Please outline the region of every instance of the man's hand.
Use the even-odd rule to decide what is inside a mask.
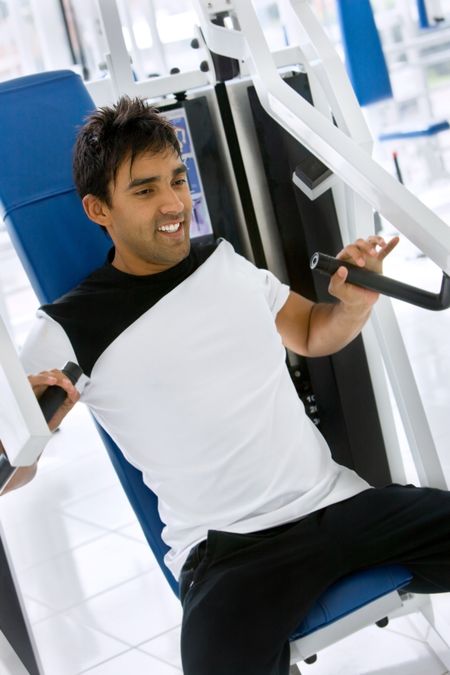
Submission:
[[[30,375],[28,379],[38,400],[49,386],[58,386],[65,390],[67,395],[65,400],[55,413],[52,418],[48,423],[49,427],[52,431],[56,429],[66,415],[73,407],[79,398],[79,394],[76,388],[68,378],[60,370],[54,369],[50,371],[44,371],[36,375]]]
[[[359,239],[354,243],[346,246],[336,257],[337,258],[378,273],[382,273],[382,263],[384,259],[395,247],[399,241],[399,237],[393,237],[388,243],[380,236],[373,235],[365,239]],[[367,310],[378,300],[379,294],[375,292],[346,282],[348,271],[345,267],[340,267],[331,278],[328,290],[330,294],[337,298],[349,308]]]
[[[276,316],[276,325],[285,346],[295,353],[309,357],[325,356],[339,351],[358,335],[370,314],[372,306],[378,298],[379,294],[346,282],[348,272],[345,267],[340,267],[330,279],[329,293],[339,299],[340,303],[313,303],[297,293],[291,291],[286,302]],[[394,237],[387,243],[380,236],[371,236],[367,240],[359,239],[353,244],[346,246],[336,257],[375,272],[381,272],[383,259],[392,251],[399,241],[398,237]]]
[[[29,375],[28,379],[37,398],[39,399],[49,386],[58,386],[65,390],[67,395],[65,400],[55,413],[48,423],[49,427],[52,431],[58,427],[64,417],[73,407],[79,398],[79,394],[76,388],[71,382],[61,371],[56,369],[49,371],[44,371],[36,375]],[[0,494],[5,494],[26,484],[34,478],[37,468],[37,462],[31,466],[21,467],[17,468],[11,478]],[[3,446],[0,441],[0,454],[5,452]]]

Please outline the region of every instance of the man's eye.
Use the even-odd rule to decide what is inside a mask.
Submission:
[[[175,181],[175,185],[183,185],[187,183],[187,179],[185,178],[180,178]]]
[[[144,196],[151,193],[153,191],[149,188],[145,188],[135,193],[137,196]]]

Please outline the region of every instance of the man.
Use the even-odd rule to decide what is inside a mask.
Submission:
[[[392,562],[405,563],[414,575],[411,589],[426,592],[450,589],[450,500],[447,492],[396,486],[376,490],[350,470],[335,463],[322,436],[306,416],[285,366],[285,347],[311,358],[340,350],[360,332],[378,295],[346,283],[347,270],[342,266],[330,280],[329,292],[340,301],[335,304],[315,304],[291,291],[266,270],[259,270],[235,252],[226,240],[204,249],[190,244],[191,199],[175,133],[170,124],[142,101],[123,98],[113,107],[96,111],[80,131],[73,156],[75,181],[88,217],[108,232],[115,243],[108,262],[73,291],[38,312],[38,319],[21,356],[28,372],[60,378],[53,365],[70,360],[78,362],[85,373],[79,384],[82,399],[157,495],[165,539],[171,549],[165,561],[179,581],[183,606],[182,655],[184,675],[285,675],[289,668],[289,637],[318,595],[339,577],[363,567]],[[338,257],[377,271],[399,240],[373,236],[344,247]],[[77,397],[68,389],[67,410]]]

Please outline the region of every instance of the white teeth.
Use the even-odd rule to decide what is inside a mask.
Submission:
[[[176,223],[176,224],[167,225],[159,227],[158,230],[161,231],[169,232],[173,232],[177,231],[180,225],[180,223]]]

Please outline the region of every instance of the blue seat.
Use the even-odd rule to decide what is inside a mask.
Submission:
[[[387,593],[403,587],[411,580],[412,576],[402,565],[385,565],[359,571],[345,577],[325,591],[316,602],[291,636],[291,641],[295,641],[312,633],[341,619]]]
[[[56,71],[21,78],[0,84],[0,200],[3,206],[6,227],[41,303],[50,302],[70,289],[103,262],[111,243],[101,230],[86,218],[73,184],[71,168],[72,147],[77,129],[85,117],[95,106],[80,78],[71,71]],[[401,566],[389,566],[361,572],[338,582],[322,596],[294,634],[293,639],[303,638],[384,595],[408,583],[412,576]],[[99,428],[107,451],[151,549],[174,592],[178,594],[178,585],[162,560],[168,548],[161,539],[162,524],[158,512],[157,498],[144,484],[141,473],[128,462],[106,432]]]

